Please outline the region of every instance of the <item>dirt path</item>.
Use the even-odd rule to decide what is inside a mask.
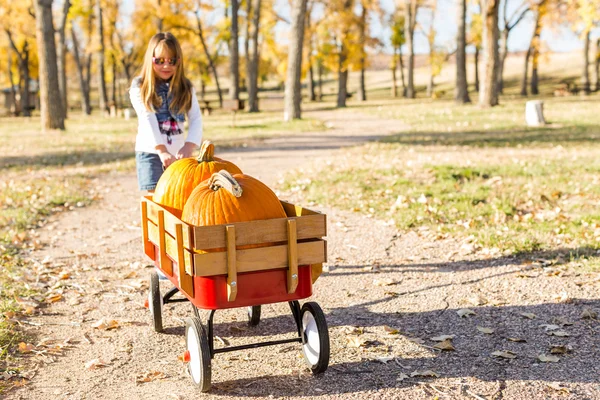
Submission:
[[[213,392],[204,396],[193,386],[179,357],[185,349],[183,319],[191,316],[191,306],[177,304],[164,306],[165,334],[154,333],[149,324],[149,313],[143,306],[150,269],[141,251],[138,198],[134,191],[136,178],[131,173],[101,176],[104,198],[91,206],[58,216],[39,233],[49,246],[30,255],[51,278],[48,287],[63,297],[29,318],[36,344],[45,342],[47,351],[32,357],[31,382],[7,396],[11,399],[87,399],[298,398],[349,399],[481,398],[492,399],[570,398],[600,398],[599,323],[594,319],[581,319],[583,310],[600,311],[598,274],[584,274],[541,263],[524,263],[511,258],[493,258],[472,252],[468,244],[435,239],[435,234],[424,230],[401,235],[384,222],[336,210],[320,209],[328,214],[328,264],[322,277],[317,281],[312,299],[322,306],[327,316],[331,345],[330,369],[321,377],[312,377],[305,367],[298,345],[276,346],[217,355],[213,361]],[[266,141],[263,145],[218,153],[273,186],[285,172],[335,155],[343,145],[356,144],[380,134],[398,131],[395,121],[377,120],[354,112],[326,114],[331,131]],[[263,305],[263,319],[257,328],[247,328],[245,310],[217,311],[215,334],[232,345],[290,337],[294,327],[287,304]],[[432,336],[453,335],[454,351],[437,351]],[[550,345],[560,346],[559,363],[540,363],[539,354],[550,355]],[[101,319],[118,321],[118,329],[102,330],[92,327]],[[515,359],[497,358],[491,353],[503,350],[514,351]],[[98,358],[107,366],[88,370],[85,364]],[[411,375],[427,369],[439,374],[438,378]],[[476,315],[460,317],[456,311],[468,308]],[[482,333],[477,327],[494,329],[492,334]]]

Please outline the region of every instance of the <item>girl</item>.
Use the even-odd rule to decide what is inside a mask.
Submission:
[[[130,99],[138,118],[138,130],[135,147],[138,182],[140,190],[153,192],[163,171],[177,159],[191,157],[193,152],[201,144],[202,132],[201,114],[195,92],[189,80],[185,77],[181,47],[175,37],[169,33],[158,33],[151,38],[146,51],[140,76],[134,79],[129,91]],[[186,114],[188,119],[188,135],[184,138],[182,129]]]

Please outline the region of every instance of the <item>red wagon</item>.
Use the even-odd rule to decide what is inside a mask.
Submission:
[[[185,357],[192,380],[205,392],[211,387],[211,361],[217,353],[295,342],[301,343],[305,360],[314,374],[325,372],[329,362],[329,335],[324,313],[316,302],[307,302],[300,306],[299,301],[312,295],[312,285],[321,273],[322,263],[326,261],[326,215],[282,201],[287,218],[198,227],[185,223],[176,215],[152,201],[151,196],[144,196],[141,201],[144,252],[167,277],[175,287],[162,296],[160,292],[159,279],[156,271],[151,273],[148,303],[155,331],[162,332],[162,305],[189,300],[192,304],[195,316],[186,320],[186,350]],[[213,319],[216,310],[247,306],[250,326],[256,326],[260,323],[261,305],[288,301],[296,324],[297,337],[238,346],[214,348]],[[208,317],[204,324],[198,310],[208,310]],[[172,298],[178,292],[182,293],[186,298]]]

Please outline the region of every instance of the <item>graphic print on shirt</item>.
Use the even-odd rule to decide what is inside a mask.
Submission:
[[[162,103],[156,112],[156,116],[161,134],[167,135],[167,143],[172,145],[172,136],[181,134],[183,133],[179,126],[185,119],[184,114],[173,115],[170,110],[169,107],[172,98],[169,94],[169,83],[161,83],[158,84],[156,89],[157,93],[162,99]]]

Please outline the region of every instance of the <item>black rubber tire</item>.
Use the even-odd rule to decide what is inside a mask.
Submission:
[[[261,307],[262,306],[259,305],[255,306],[250,306],[247,308],[248,316],[248,324],[251,326],[255,326],[259,325],[261,316]]]
[[[327,323],[323,312],[320,306],[315,302],[308,302],[303,305],[300,313],[302,324],[302,348],[304,357],[313,374],[319,374],[324,372],[328,367],[330,355],[330,346]],[[311,337],[316,333],[318,337],[315,342],[315,337],[310,343],[307,334],[309,328]],[[318,342],[318,348],[315,346]]]
[[[209,391],[211,387],[211,358],[208,340],[205,330],[200,319],[195,317],[186,319],[186,324],[185,333],[187,350],[190,351],[190,361],[188,364],[188,370],[193,381],[203,393]],[[196,363],[199,370],[194,375],[192,363]]]
[[[149,300],[148,306],[152,316],[153,327],[156,332],[163,332],[162,309],[162,297],[160,291],[159,279],[158,275],[156,271],[152,271],[150,275]]]

